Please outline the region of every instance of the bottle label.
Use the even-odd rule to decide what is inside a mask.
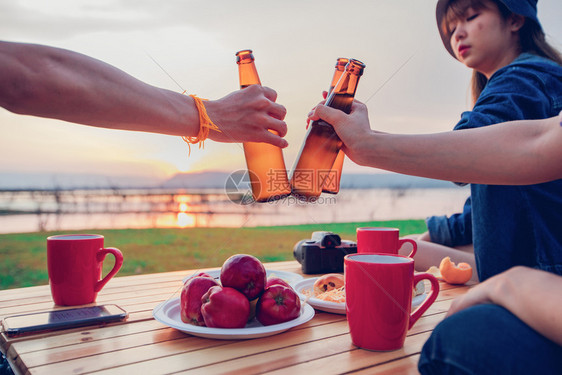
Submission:
[[[292,177],[293,189],[303,194],[308,193],[313,193],[321,191],[323,189],[336,189],[338,178],[337,179],[338,171],[330,169],[296,169]]]
[[[272,169],[271,167],[267,173],[267,191],[268,195],[275,193],[279,194],[281,192],[290,192],[290,186],[289,182],[287,178],[287,169]]]

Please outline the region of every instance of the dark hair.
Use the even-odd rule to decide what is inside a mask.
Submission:
[[[547,42],[545,34],[540,25],[528,18],[525,18],[525,22],[523,26],[519,31],[520,43],[520,53],[526,52],[547,58],[562,66],[562,54]],[[446,14],[440,26],[449,36],[451,34],[448,25],[451,19],[461,17],[469,7],[477,9],[487,8],[489,2],[495,3],[498,7],[501,15],[503,19],[507,19],[512,13],[501,1],[493,0],[452,0],[449,4]],[[471,92],[474,105],[488,81],[485,75],[473,70],[471,85]]]

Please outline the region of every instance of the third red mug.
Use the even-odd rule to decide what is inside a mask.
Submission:
[[[97,294],[122,266],[123,258],[121,251],[115,248],[104,248],[104,239],[103,235],[81,234],[51,236],[47,238],[47,252],[48,272],[52,295],[55,304],[68,306],[88,304],[95,301]],[[109,253],[115,256],[115,263],[111,271],[102,279],[102,265],[105,258]]]
[[[417,243],[411,239],[399,239],[399,228],[369,227],[363,227],[361,228],[357,228],[357,253],[381,253],[398,254],[398,250],[406,243],[409,243],[414,247],[408,257],[414,257],[417,250]]]
[[[386,254],[362,254],[347,254],[344,259],[344,269],[347,319],[353,344],[361,348],[377,351],[386,351],[400,349],[404,344],[407,332],[436,299],[439,291],[439,283],[435,277],[427,273],[414,274],[414,260],[406,256]],[[424,301],[412,312],[413,286],[423,279],[431,281],[431,290]]]

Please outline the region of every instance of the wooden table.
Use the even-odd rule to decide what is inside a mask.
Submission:
[[[200,374],[252,374],[257,373],[280,374],[336,374],[354,371],[367,374],[380,373],[417,373],[417,364],[421,348],[433,329],[443,318],[453,298],[466,292],[469,286],[452,286],[443,282],[437,300],[408,333],[404,348],[390,352],[373,352],[360,349],[352,345],[345,316],[317,311],[313,319],[302,325],[276,335],[258,339],[225,341],[195,337],[163,325],[152,318],[152,309],[162,302],[179,295],[183,278],[194,271],[184,271],[145,275],[118,277],[111,280],[97,297],[97,304],[116,303],[130,313],[127,322],[113,323],[102,327],[93,326],[11,339],[1,333],[0,344],[16,374],[75,374],[82,373],[137,374],[189,373]],[[0,317],[21,313],[50,309],[54,307],[48,286],[33,287],[0,291]],[[267,263],[266,269],[300,272],[300,265],[295,261]]]

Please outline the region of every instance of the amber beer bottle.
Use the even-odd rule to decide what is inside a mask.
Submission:
[[[293,194],[308,199],[313,199],[320,196],[325,181],[331,171],[341,147],[342,143],[331,125],[322,120],[312,122],[298,156],[292,173],[290,182]],[[353,100],[359,80],[365,67],[363,63],[352,58],[347,65],[345,70],[332,92],[328,96],[325,105],[350,113]]]
[[[282,149],[267,143],[247,142],[243,144],[246,162],[251,185],[253,199],[257,202],[265,202],[275,200],[289,195],[291,191],[287,176],[287,172],[283,156]],[[240,87],[243,89],[254,84],[261,84],[254,62],[254,58],[251,50],[243,50],[236,53],[239,75]],[[269,130],[273,133],[278,134],[274,130]]]
[[[343,165],[345,157],[345,153],[340,149],[331,170],[325,180],[323,185],[322,192],[332,194],[337,194],[339,191]],[[331,93],[342,75],[349,60],[348,58],[338,58],[335,67],[334,73],[330,87],[328,91],[328,95]]]

